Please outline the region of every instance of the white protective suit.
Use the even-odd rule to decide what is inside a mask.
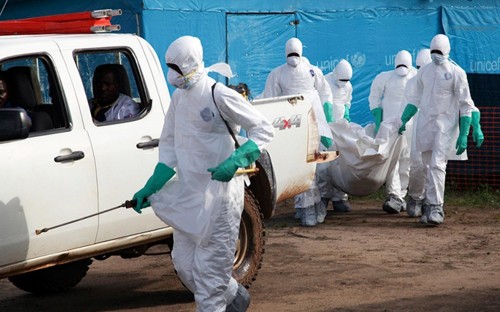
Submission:
[[[237,92],[217,83],[215,98],[218,108],[214,105],[211,88],[215,81],[209,77],[203,63],[203,51],[199,39],[185,35],[173,42],[166,52],[166,61],[179,67],[184,75],[179,76],[170,68],[168,78],[170,83],[175,83],[184,88],[175,90],[166,116],[159,144],[159,161],[176,170],[177,175],[158,192],[149,198],[156,215],[162,220],[174,228],[174,245],[172,253],[173,264],[182,282],[195,296],[197,311],[226,311],[226,306],[235,298],[238,287],[236,280],[231,276],[242,211],[244,206],[244,176],[235,176],[227,183],[211,180],[211,174],[207,169],[218,165],[231,155],[235,148],[233,140],[221,118],[221,114],[236,133],[238,124],[247,130],[248,136],[262,150],[273,138],[274,130],[269,121]],[[179,82],[183,76],[185,81]]]
[[[323,110],[323,103],[327,102],[332,103],[332,98],[331,91],[328,84],[319,68],[310,64],[308,60],[302,56],[302,44],[300,40],[296,38],[292,38],[287,41],[285,49],[287,59],[287,63],[280,66],[272,70],[268,76],[264,90],[260,97],[265,98],[297,94],[306,94],[311,100],[313,109],[318,125],[319,135],[331,139],[332,135]],[[295,197],[295,207],[300,209],[305,207],[308,212],[307,216],[303,215],[302,221],[303,225],[312,226],[319,222],[323,222],[327,210],[322,211],[318,214],[310,207],[319,206],[320,202],[320,195],[315,181],[313,181],[309,190]]]
[[[324,137],[333,138],[323,111],[323,103],[327,102],[332,103],[332,95],[328,84],[319,68],[310,64],[306,58],[302,56],[302,44],[298,38],[292,38],[287,41],[285,50],[287,56],[291,53],[297,53],[299,56],[299,63],[294,67],[286,63],[272,70],[267,78],[264,92],[258,97],[263,98],[267,98],[285,95],[302,94],[306,94],[311,98],[313,109],[318,125],[319,135]]]
[[[333,116],[333,120],[337,121],[344,117],[345,105],[349,108],[351,107],[352,95],[353,90],[352,85],[350,81],[340,81],[340,79],[345,80],[350,80],[352,77],[352,68],[348,61],[343,58],[336,66],[332,72],[325,75],[325,78],[329,85],[332,94]]]
[[[137,115],[140,111],[139,105],[128,96],[120,93],[117,99],[109,110],[105,112],[106,121],[115,120],[119,120],[132,117]]]
[[[417,124],[419,113],[417,112],[411,120],[407,124],[406,131],[412,131],[412,137],[410,155],[411,162],[410,169],[410,178],[408,188],[408,195],[410,196],[409,200],[412,200],[420,204],[425,196],[424,192],[425,176],[425,169],[423,165],[421,152],[417,151],[416,146],[416,141],[415,137],[418,135],[416,129],[413,125]],[[421,67],[431,62],[430,49],[423,49],[418,53],[416,63],[417,67]],[[405,100],[403,104],[408,104],[407,98],[414,96],[416,85],[416,76],[408,81],[405,93]],[[458,160],[463,161],[468,159],[466,151],[460,155],[456,155],[456,149],[453,144],[448,154],[447,160]],[[458,137],[458,130],[453,140],[456,141]],[[473,110],[478,111],[477,107],[474,106]]]
[[[410,168],[408,190],[409,200],[414,200],[420,204],[424,197],[424,191],[425,175],[422,160],[421,153],[416,150],[416,141],[415,139],[418,134],[416,132],[416,127],[412,126],[417,123],[419,113],[417,112],[411,120],[406,125],[406,132],[412,132],[411,141],[407,143],[410,147]],[[417,70],[427,64],[431,62],[430,49],[421,49],[417,55],[416,62]],[[405,96],[402,105],[406,106],[408,103],[408,97],[410,97],[414,94],[416,86],[416,76],[413,76],[407,83],[405,90]],[[409,203],[407,200],[407,206]]]
[[[333,71],[325,76],[332,93],[333,117],[333,122],[337,122],[344,118],[345,106],[351,108],[352,94],[353,89],[350,81],[352,77],[352,68],[348,61],[343,58],[335,67]],[[348,195],[335,187],[332,181],[334,178],[328,171],[329,167],[336,164],[333,162],[327,162],[329,163],[318,164],[316,169],[320,171],[318,181],[318,185],[322,199],[327,198],[335,202],[338,201],[348,201]],[[339,150],[334,141],[329,150]],[[327,172],[323,172],[324,169]]]
[[[420,68],[416,77],[416,85],[413,94],[408,97],[408,103],[413,104],[419,108],[419,117],[414,126],[416,135],[415,140],[416,151],[421,153],[426,175],[425,182],[425,204],[435,206],[442,206],[444,202],[444,192],[447,161],[451,150],[456,151],[455,146],[459,131],[459,116],[470,116],[474,106],[471,96],[465,71],[456,64],[448,60],[450,46],[448,38],[444,35],[436,35],[431,42],[430,50],[438,50],[442,52],[445,61],[438,65],[434,61]]]
[[[403,50],[397,53],[395,60],[395,69],[390,71],[383,72],[377,75],[372,83],[370,91],[369,100],[370,110],[380,107],[383,111],[382,121],[400,118],[405,107],[402,103],[407,82],[416,74],[416,70],[412,65],[412,58],[410,52]],[[403,199],[406,195],[409,178],[410,154],[406,141],[411,141],[411,131],[406,131],[404,134],[403,148],[398,162],[393,173],[388,173],[386,184],[387,193],[391,198],[393,195],[402,206],[401,209],[404,209],[405,203]]]

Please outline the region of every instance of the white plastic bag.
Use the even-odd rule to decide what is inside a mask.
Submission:
[[[364,127],[354,123],[349,123],[345,120],[341,120],[330,124],[333,136],[333,140],[340,155],[337,159],[331,162],[328,171],[332,176],[332,181],[335,187],[350,195],[363,196],[369,195],[375,192],[385,183],[388,173],[393,171],[397,162],[402,149],[406,143],[402,135],[398,135],[398,130],[401,125],[401,121],[396,118],[382,122],[376,137],[374,137],[374,124],[370,124]]]

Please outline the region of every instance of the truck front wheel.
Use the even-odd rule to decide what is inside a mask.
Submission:
[[[233,277],[241,284],[248,288],[256,278],[258,271],[261,267],[263,259],[265,239],[265,230],[262,216],[259,210],[259,204],[250,190],[245,189],[244,210],[242,216],[233,269]]]
[[[9,281],[21,290],[35,294],[51,294],[61,292],[69,289],[77,285],[83,278],[86,274],[92,261],[90,258],[81,260],[55,266],[26,273],[9,277]]]

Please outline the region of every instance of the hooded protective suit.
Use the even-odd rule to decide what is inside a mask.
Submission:
[[[326,102],[332,103],[332,95],[328,84],[319,68],[310,64],[308,60],[302,56],[302,44],[300,40],[296,38],[292,38],[287,41],[285,48],[287,63],[280,66],[272,70],[267,78],[265,88],[260,97],[263,98],[275,97],[284,95],[303,94],[307,94],[311,99],[313,108],[318,124],[319,134],[324,137],[332,138],[332,134],[325,117],[323,110],[323,104]]]
[[[369,96],[369,104],[370,110],[381,107],[383,111],[383,120],[387,120],[391,118],[399,118],[405,107],[401,103],[403,99],[406,83],[416,74],[416,70],[412,65],[412,60],[411,55],[406,49],[398,52],[395,59],[395,69],[379,73],[375,78],[372,83]]]
[[[403,100],[406,84],[416,74],[416,70],[412,65],[412,58],[410,52],[403,50],[398,52],[395,58],[395,69],[390,71],[383,72],[377,75],[372,83],[369,98],[370,111],[381,109],[382,113],[382,121],[393,119],[399,119],[405,107]],[[388,173],[386,184],[386,189],[388,197],[383,207],[386,212],[391,213],[396,213],[405,209],[406,205],[403,199],[406,195],[409,177],[410,155],[406,141],[410,140],[411,132],[406,131],[404,136],[408,136],[403,143],[403,148],[398,163],[395,168],[393,173]]]
[[[411,142],[407,142],[410,147],[410,167],[408,191],[409,198],[407,200],[407,213],[412,217],[421,216],[421,205],[424,195],[424,189],[425,175],[422,160],[421,153],[417,151],[415,138],[418,134],[416,132],[416,127],[412,126],[418,121],[418,112],[414,115],[413,119],[408,122],[406,128],[406,132],[411,132]],[[417,70],[427,64],[431,62],[430,49],[421,49],[417,55],[416,62]],[[405,96],[403,100],[402,105],[408,104],[408,97],[410,97],[414,94],[416,86],[416,76],[413,76],[407,83],[405,90]]]
[[[353,89],[350,81],[352,77],[352,68],[348,61],[343,58],[336,66],[332,72],[325,75],[325,78],[329,85],[331,90],[332,95],[333,113],[333,120],[337,121],[344,117],[345,109],[346,105],[349,110],[351,106],[352,97],[352,93]]]
[[[292,38],[287,41],[285,48],[286,63],[272,70],[268,76],[264,90],[260,97],[264,98],[298,94],[306,94],[311,100],[313,109],[318,125],[318,131],[320,136],[327,138],[331,140],[332,136],[323,108],[323,104],[327,102],[331,104],[332,100],[331,90],[321,71],[318,67],[311,65],[307,59],[302,56],[302,44],[300,40],[296,38]],[[323,222],[326,215],[326,210],[319,208],[320,204],[320,195],[315,181],[313,181],[309,190],[295,197],[295,207],[299,209],[297,216],[302,219],[302,224],[306,226],[314,226],[318,222]],[[305,207],[305,211],[301,210]]]
[[[204,69],[202,43],[195,37],[185,36],[177,39],[168,47],[165,58],[170,69],[167,75],[168,81],[176,86],[165,120],[159,144],[159,161],[177,172],[176,178],[170,181],[157,193],[149,197],[152,207],[159,218],[174,228],[174,245],[172,253],[173,264],[184,285],[194,293],[198,311],[226,311],[226,307],[235,297],[239,286],[231,275],[244,198],[243,176],[235,176],[227,183],[212,180],[208,168],[216,167],[235,151],[234,143],[222,119],[221,114],[237,134],[237,125],[241,125],[247,132],[249,140],[253,140],[259,149],[263,149],[272,139],[274,131],[269,121],[237,92],[219,84],[215,88],[216,107],[212,98],[211,86],[216,82],[206,74],[215,67],[222,74],[230,75],[229,67],[219,64],[208,69]]]
[[[460,136],[467,136],[470,125],[470,118],[474,105],[471,97],[466,74],[463,69],[454,63],[449,61],[450,45],[448,38],[440,34],[433,38],[430,46],[432,62],[420,68],[417,74],[415,91],[408,99],[408,103],[414,104],[419,110],[419,117],[416,124],[416,151],[422,153],[422,159],[426,172],[424,205],[430,206],[420,221],[436,224],[442,223],[444,219],[443,204],[447,161],[449,157],[449,151],[454,148],[460,127],[459,118],[466,117],[464,127],[460,131]]]
[[[353,88],[350,81],[352,77],[352,68],[348,61],[342,58],[335,67],[333,71],[324,76],[330,87],[332,94],[332,98],[333,122],[337,122],[340,120],[349,116],[348,112],[351,106]],[[318,164],[317,169],[319,172],[318,181],[318,185],[323,203],[328,207],[328,201],[331,200],[335,211],[336,207],[340,207],[336,210],[345,212],[350,210],[349,204],[347,203],[348,195],[344,192],[334,187],[333,177],[329,171],[329,167],[335,164],[329,161],[328,163]],[[339,150],[335,143],[335,141],[329,149],[330,150]]]

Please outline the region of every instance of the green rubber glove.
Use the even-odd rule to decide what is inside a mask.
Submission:
[[[333,143],[332,139],[327,137],[321,136],[321,143],[327,148],[329,148],[332,144]]]
[[[473,135],[472,133],[473,140],[478,148],[481,146],[484,140],[484,136],[480,125],[480,112],[478,111],[472,111],[471,123],[473,130]]]
[[[137,204],[133,208],[136,212],[141,213],[141,209],[151,206],[147,198],[159,190],[175,175],[175,171],[173,169],[162,163],[158,163],[155,168],[153,175],[149,178],[145,186],[140,190],[133,195],[133,200],[137,200]]]
[[[461,116],[459,120],[459,127],[460,129],[459,136],[456,143],[456,148],[457,150],[456,155],[460,155],[466,150],[467,146],[467,136],[468,136],[471,124],[471,117],[465,116]]]
[[[347,104],[344,105],[345,109],[343,118],[350,122],[351,122],[349,108]]]
[[[382,121],[383,115],[383,109],[380,107],[378,107],[373,109],[372,108],[371,112],[374,117],[375,125],[375,135],[376,135],[379,129],[380,125]]]
[[[233,152],[230,157],[225,160],[215,168],[211,168],[207,169],[211,174],[211,179],[223,182],[227,182],[231,180],[239,167],[243,168],[246,167],[258,159],[261,153],[257,145],[252,140],[248,140],[245,144],[242,145]]]
[[[327,102],[326,101],[323,105],[324,112],[326,119],[327,122],[330,123],[334,121],[333,116],[333,106],[331,103]]]
[[[399,129],[399,134],[402,134],[406,129],[406,125],[409,120],[417,113],[418,109],[416,106],[410,103],[408,104],[407,104],[402,114],[401,121],[402,119],[402,125]]]

